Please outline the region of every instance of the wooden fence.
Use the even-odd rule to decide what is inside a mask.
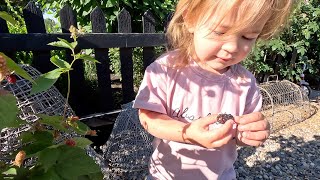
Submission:
[[[85,81],[84,72],[84,64],[80,61],[74,64],[74,69],[71,73],[71,89],[70,104],[77,114],[81,116],[90,114],[96,112],[106,112],[114,109],[113,91],[111,87],[110,68],[110,60],[108,56],[109,48],[120,47],[120,54],[123,103],[129,102],[134,99],[133,68],[133,56],[132,52],[134,47],[143,47],[143,61],[144,67],[148,66],[155,58],[154,47],[165,45],[166,41],[163,33],[155,33],[155,21],[151,12],[147,11],[142,18],[143,28],[143,33],[132,33],[131,24],[131,15],[124,9],[119,13],[118,20],[118,33],[106,33],[106,21],[105,16],[100,8],[96,8],[90,13],[90,18],[92,26],[92,33],[85,34],[78,39],[78,50],[83,49],[94,49],[95,58],[101,63],[97,65],[97,73],[99,93],[95,94],[99,98],[98,109],[91,109],[92,105],[84,100],[91,92],[87,90],[83,86]],[[3,52],[14,59],[14,56],[17,51],[31,51],[33,54],[32,66],[44,73],[55,68],[50,61],[50,50],[60,50],[61,49],[47,45],[49,43],[57,40],[58,37],[66,39],[70,39],[69,27],[72,25],[77,27],[77,22],[76,15],[69,5],[64,6],[59,13],[62,33],[56,34],[48,34],[46,31],[43,16],[41,11],[31,0],[23,10],[23,15],[26,25],[28,34],[10,34],[6,22],[0,18],[0,52]],[[71,62],[71,55],[67,51],[66,56],[68,62]]]

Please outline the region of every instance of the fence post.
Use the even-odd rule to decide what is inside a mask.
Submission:
[[[28,33],[46,33],[46,31],[43,17],[42,12],[34,3],[33,1],[30,1],[25,7],[23,10],[24,19],[26,24],[26,26]],[[51,56],[50,51],[33,51],[33,55],[32,66],[34,67],[42,73],[45,73],[54,69],[54,65],[50,62],[50,58]]]
[[[0,33],[9,33],[8,27],[6,21],[4,19],[0,18]],[[3,11],[2,7],[1,9],[0,7],[0,11]]]
[[[113,99],[111,86],[110,69],[110,60],[108,54],[109,49],[107,48],[105,49],[94,49],[95,54],[95,58],[100,62],[100,64],[96,64],[97,70],[98,84],[99,90],[98,94],[99,100],[99,107],[102,108],[98,111],[109,111],[113,109]],[[91,12],[91,13],[90,17],[92,26],[92,32],[95,33],[106,33],[106,21],[105,16],[101,8],[97,7]]]
[[[6,21],[1,18],[0,19],[0,33],[9,33],[9,31]],[[9,57],[14,60],[15,60],[15,52],[3,52],[3,53],[4,53]],[[3,9],[0,9],[1,12]],[[2,52],[2,51],[1,50],[0,48],[0,52]]]
[[[69,101],[71,106],[78,116],[79,115],[84,115],[89,114],[88,110],[89,104],[85,103],[86,101],[85,97],[89,92],[85,91],[87,90],[85,83],[83,61],[79,60],[73,65],[73,69],[70,73],[71,79],[71,88],[70,101]],[[62,31],[64,33],[70,33],[69,29],[72,24],[75,27],[77,27],[77,22],[75,13],[69,5],[65,5],[61,10],[59,14],[60,14],[60,19]],[[67,50],[66,58],[68,62],[70,62],[74,59],[71,56],[71,51]],[[80,52],[76,49],[76,53]]]
[[[155,19],[152,13],[149,10],[145,12],[142,18],[143,26],[143,33],[155,33]],[[155,56],[154,50],[154,47],[143,47],[143,59],[144,71],[148,65],[149,66],[154,60]]]
[[[122,83],[123,103],[125,103],[129,102],[133,100],[135,95],[134,93],[133,80],[133,65],[132,52],[132,48],[126,48],[120,48],[120,55],[121,67]],[[119,14],[118,17],[118,32],[121,33],[130,33],[132,32],[131,23],[131,17],[128,11],[124,9],[122,9]]]

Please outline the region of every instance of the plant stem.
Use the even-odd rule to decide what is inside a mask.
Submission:
[[[68,71],[67,74],[68,81],[68,85],[67,88],[68,88],[66,100],[64,108],[63,118],[63,122],[64,121],[66,117],[66,113],[68,105],[69,98],[71,89],[71,84],[70,71]],[[75,52],[76,51],[72,50],[73,58],[73,60],[70,65],[71,65],[72,68],[73,63],[76,61]]]

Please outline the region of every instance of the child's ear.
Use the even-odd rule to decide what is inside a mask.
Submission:
[[[195,27],[194,23],[192,23],[191,17],[190,19],[188,12],[186,11],[188,10],[185,10],[182,15],[183,19],[183,21],[184,25],[189,32],[190,33],[194,33],[195,29]]]

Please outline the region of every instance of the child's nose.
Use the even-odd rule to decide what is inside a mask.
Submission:
[[[222,49],[230,53],[236,53],[238,51],[239,47],[239,40],[236,38],[232,38],[234,39],[230,39],[223,44]]]

